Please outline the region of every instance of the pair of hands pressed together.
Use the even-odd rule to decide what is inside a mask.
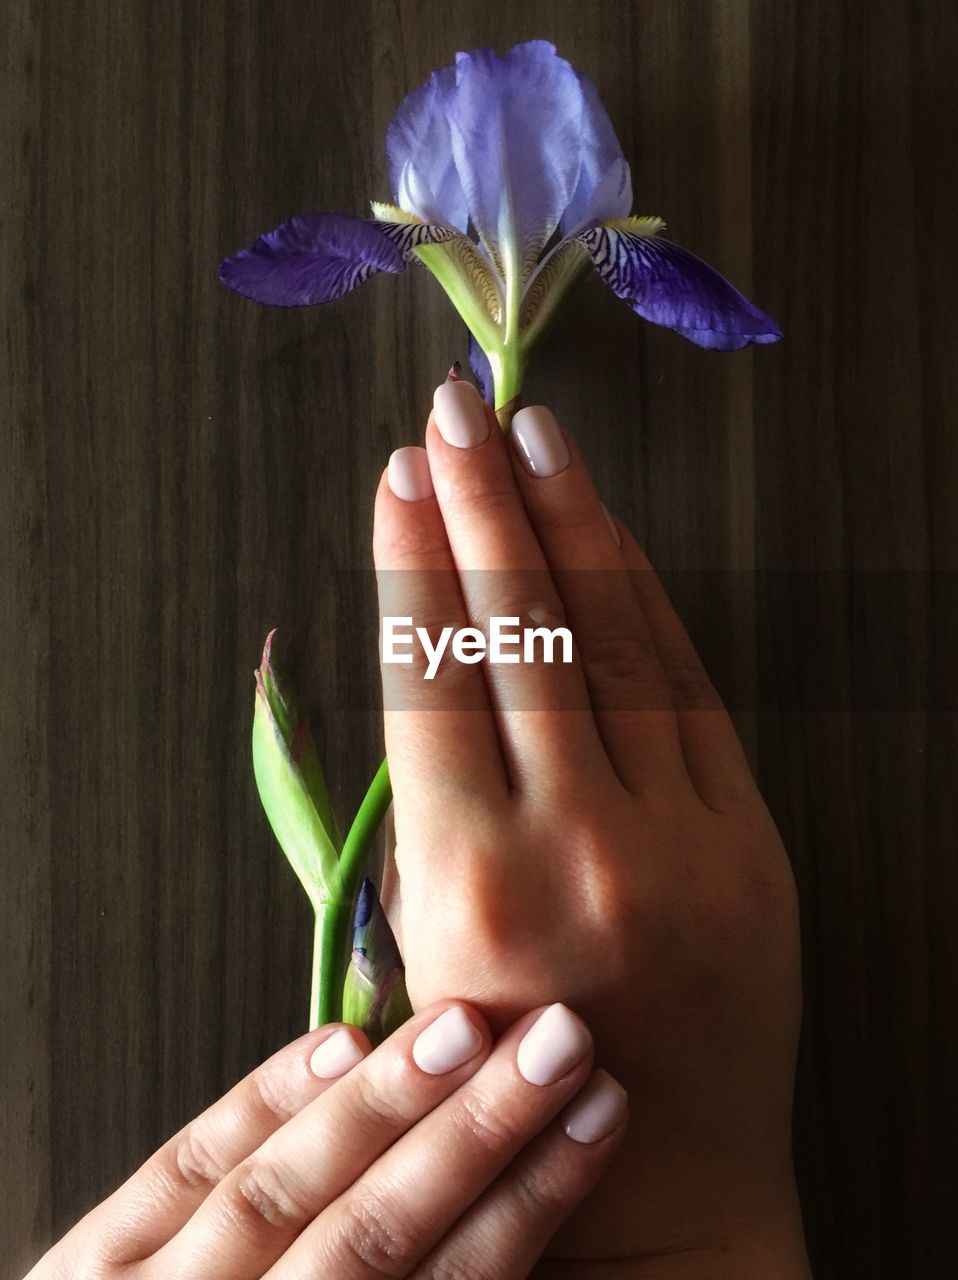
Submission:
[[[434,681],[423,680],[424,663],[383,667],[386,742],[394,793],[396,845],[384,897],[399,940],[415,1016],[373,1052],[357,1028],[322,1027],[282,1050],[175,1137],[38,1263],[29,1280],[168,1280],[365,1280],[380,1276],[489,1280],[542,1276],[804,1280],[807,1268],[790,1153],[792,1081],[800,1012],[797,911],[790,866],[730,722],[659,582],[631,534],[607,516],[572,441],[541,405],[517,412],[510,442],[470,384],[449,381],[437,389],[424,448],[394,453],[377,495],[374,543],[382,615],[409,616],[430,630],[513,616],[532,626],[568,625],[576,642],[573,664],[467,665],[445,659]]]

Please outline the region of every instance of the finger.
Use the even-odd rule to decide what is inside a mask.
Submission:
[[[558,1004],[525,1016],[507,1031],[481,1069],[384,1154],[343,1196],[303,1233],[275,1273],[275,1280],[303,1280],[323,1274],[342,1280],[368,1280],[385,1275],[406,1276],[446,1234],[463,1213],[579,1090],[591,1070],[592,1044],[588,1029],[571,1011]]]
[[[437,1275],[469,1275],[470,1280],[503,1280],[527,1276],[560,1226],[596,1186],[621,1143],[629,1121],[626,1091],[607,1073],[597,1069],[560,1117],[526,1148],[454,1225],[438,1246],[412,1274],[414,1280],[428,1280]]]
[[[460,1002],[443,1002],[414,1017],[312,1104],[276,1132],[216,1188],[175,1239],[151,1259],[144,1274],[151,1280],[168,1280],[169,1276],[196,1277],[205,1280],[258,1280],[285,1253],[296,1237],[397,1139],[467,1079],[487,1057],[492,1037],[480,1015]]]
[[[470,383],[460,382],[438,386],[425,440],[435,489],[470,617],[484,628],[492,617],[518,619],[519,628],[545,627],[551,630],[564,624],[561,601],[519,495],[505,443],[493,416]],[[546,775],[562,786],[569,776],[609,769],[592,714],[579,662],[543,661],[541,651],[535,663],[514,661],[484,664],[514,784],[522,788]]]
[[[625,786],[637,793],[659,786],[688,785],[670,687],[637,595],[631,589],[623,556],[580,454],[547,407],[535,405],[517,411],[512,427],[517,481],[530,519],[555,579],[578,644],[594,715],[614,769]]]
[[[146,1258],[171,1240],[224,1178],[284,1124],[323,1094],[332,1082],[312,1069],[318,1051],[342,1030],[339,1024],[330,1024],[312,1032],[279,1051],[173,1137],[94,1212],[109,1226],[107,1233],[115,1243],[108,1259],[117,1266]],[[339,1053],[338,1063],[346,1070],[369,1051],[369,1043],[362,1031],[349,1027],[346,1041],[339,1039],[326,1053]]]
[[[719,811],[755,793],[755,787],[746,756],[732,722],[662,584],[637,540],[619,521],[614,523],[622,539],[622,552],[635,592],[645,615],[672,692],[683,755],[693,786],[706,805]]]
[[[483,799],[507,791],[505,767],[485,682],[478,667],[446,658],[432,672],[427,668],[425,648],[419,643],[408,645],[396,641],[393,654],[410,662],[382,662],[382,675],[387,756],[395,790],[416,802],[443,806],[449,786],[461,787],[464,779]],[[414,626],[424,627],[434,646],[443,628],[462,629],[469,623],[441,514],[433,492],[425,449],[404,448],[393,454],[376,496],[373,543],[384,645],[388,642],[392,619],[408,619],[393,634],[398,637],[411,634]]]

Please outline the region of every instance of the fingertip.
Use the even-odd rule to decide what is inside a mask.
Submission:
[[[587,1060],[591,1063],[594,1047],[591,1031],[583,1019],[565,1004],[556,1002],[535,1012],[532,1024],[526,1026],[516,1049],[516,1065],[520,1074],[528,1083],[538,1086],[553,1085]]]
[[[627,1092],[614,1078],[602,1069],[595,1069],[580,1091],[560,1115],[560,1123],[566,1135],[578,1144],[593,1145],[622,1130],[630,1112]]]
[[[486,1017],[476,1005],[467,1000],[456,997],[438,999],[416,1013],[415,1018],[424,1022],[433,1020],[443,1013],[451,1009],[456,1009],[478,1029],[485,1039],[492,1041],[493,1034],[488,1021]]]
[[[435,1013],[418,1033],[411,1047],[412,1059],[420,1070],[429,1075],[440,1075],[465,1065],[490,1047],[491,1036],[484,1018],[472,1007],[461,1000],[439,1002],[434,1007]]]
[[[365,1058],[371,1049],[369,1040],[361,1029],[350,1024],[330,1024],[322,1030],[329,1032],[313,1049],[309,1057],[309,1068],[313,1075],[322,1080],[335,1079],[345,1074]]]
[[[418,446],[405,446],[394,451],[390,457],[386,471],[386,479],[389,489],[396,497],[405,502],[419,502],[434,495],[434,490],[428,458],[425,448]]]

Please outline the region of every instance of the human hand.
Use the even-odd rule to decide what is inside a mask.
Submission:
[[[751,776],[734,728],[650,565],[633,537],[605,513],[574,443],[542,406],[517,412],[509,443],[470,384],[447,382],[437,390],[425,447],[395,453],[377,494],[374,542],[382,616],[410,617],[434,636],[441,627],[483,626],[491,616],[519,617],[523,625],[567,623],[576,644],[573,664],[469,665],[446,659],[433,680],[423,680],[424,662],[383,667],[386,742],[394,793],[398,892],[384,894],[396,926],[413,1007],[453,992],[473,1001],[497,1028],[532,1003],[562,999],[588,1019],[603,1055],[630,1090],[641,1125],[604,1185],[555,1242],[570,1257],[720,1254],[767,1239],[782,1245],[793,1264],[766,1274],[805,1275],[790,1151],[790,1116],[800,1009],[798,920],[793,878],[779,836]]]
[[[523,1280],[560,1222],[594,1185],[621,1139],[626,1124],[626,1094],[604,1071],[592,1071],[592,1040],[583,1022],[559,1004],[524,1014],[495,1044],[483,1017],[462,1002],[443,1001],[416,1015],[373,1052],[360,1030],[327,1025],[283,1049],[162,1147],[128,1182],[81,1221],[30,1273],[26,1280],[52,1280],[81,1275],[87,1280],[284,1280],[469,1277],[479,1280]]]

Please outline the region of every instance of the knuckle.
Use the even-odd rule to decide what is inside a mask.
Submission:
[[[286,1123],[294,1113],[289,1104],[286,1095],[279,1082],[271,1073],[263,1068],[254,1073],[252,1080],[253,1105],[269,1118],[276,1121],[281,1125]]]
[[[550,510],[544,521],[551,530],[563,535],[564,550],[571,555],[571,563],[579,564],[576,545],[580,537],[599,533],[604,541],[608,539],[608,531],[597,500],[579,496],[557,506]],[[561,560],[556,567],[562,568]]]
[[[507,582],[492,581],[475,592],[470,600],[470,612],[476,624],[486,631],[490,626],[492,618],[515,618],[519,627],[533,625],[553,628],[566,624],[565,611],[551,584],[542,582],[540,575],[526,570],[517,581]]]
[[[557,1170],[526,1168],[516,1174],[513,1184],[514,1198],[521,1217],[530,1223],[559,1218],[569,1206],[569,1192]]]
[[[593,674],[611,682],[633,681],[648,674],[653,669],[656,662],[656,655],[652,646],[646,638],[635,632],[600,626],[589,640],[585,664]]]
[[[185,1186],[191,1190],[209,1191],[220,1183],[229,1171],[213,1151],[200,1123],[196,1122],[188,1126],[174,1148],[174,1166],[176,1174]]]
[[[365,1268],[364,1275],[392,1277],[406,1275],[421,1253],[421,1234],[413,1220],[400,1209],[397,1196],[388,1201],[377,1191],[366,1189],[352,1196],[344,1206],[344,1215],[339,1234],[342,1248]]]
[[[357,1074],[352,1083],[355,1094],[355,1110],[357,1122],[369,1133],[381,1135],[384,1129],[396,1132],[405,1130],[409,1123],[409,1118],[400,1104],[387,1097],[380,1085],[364,1074]]]
[[[378,547],[382,557],[392,570],[421,567],[423,561],[445,560],[448,556],[448,545],[444,525],[437,528],[413,518],[390,528],[388,534],[383,535]]]
[[[499,1150],[513,1146],[520,1139],[521,1126],[505,1118],[492,1100],[474,1089],[462,1089],[458,1098],[458,1122],[460,1127],[475,1142],[486,1149]]]
[[[301,1228],[310,1218],[308,1211],[294,1196],[283,1178],[269,1162],[261,1160],[247,1161],[242,1168],[236,1186],[236,1197],[231,1203],[231,1215],[236,1223],[247,1228],[261,1229],[264,1224],[274,1228]]]
[[[490,475],[470,466],[460,471],[450,484],[450,497],[456,510],[471,523],[475,518],[494,520],[515,511],[519,502],[518,491],[511,473],[499,475]]]
[[[457,1257],[441,1257],[431,1260],[427,1271],[423,1271],[423,1280],[474,1280],[494,1280],[494,1275],[489,1270],[487,1265],[478,1258]]]
[[[718,696],[704,669],[698,662],[689,658],[682,658],[668,664],[668,674],[676,706],[683,710],[707,709],[716,707],[718,703]]]

